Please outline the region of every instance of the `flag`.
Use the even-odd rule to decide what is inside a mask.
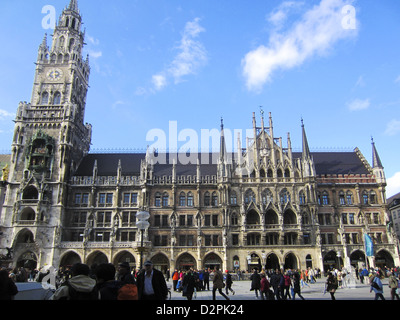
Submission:
[[[365,246],[366,254],[368,257],[373,256],[373,243],[371,237],[366,233],[364,233]]]

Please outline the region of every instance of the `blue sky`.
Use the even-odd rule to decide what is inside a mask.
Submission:
[[[90,55],[91,73],[85,120],[93,125],[92,150],[107,148],[143,148],[154,143],[145,139],[156,128],[169,135],[170,121],[176,121],[178,133],[196,132],[200,138],[202,129],[219,129],[221,116],[228,131],[245,130],[252,127],[252,112],[256,112],[259,125],[261,105],[267,117],[272,112],[275,136],[282,136],[285,147],[287,132],[291,134],[292,145],[296,152],[301,146],[301,121],[303,117],[311,151],[348,151],[358,147],[371,164],[371,135],[374,140],[384,166],[388,183],[388,197],[400,191],[399,140],[400,136],[400,45],[398,38],[400,31],[400,2],[395,0],[364,0],[360,1],[332,0],[299,1],[225,0],[214,1],[204,0],[136,0],[98,1],[78,0],[86,31],[85,53]],[[0,153],[10,150],[15,112],[19,101],[30,101],[37,51],[45,33],[49,35],[50,46],[52,30],[45,28],[48,14],[43,8],[49,6],[55,7],[57,19],[70,0],[2,0],[0,4],[0,37],[3,47],[0,51],[1,76],[0,81]]]

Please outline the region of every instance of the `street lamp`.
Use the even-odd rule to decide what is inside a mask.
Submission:
[[[149,228],[150,224],[147,220],[150,218],[150,213],[145,211],[140,211],[136,216],[137,220],[136,225],[139,230],[141,230],[141,238],[140,257],[140,270],[142,269],[143,261],[143,252],[144,248],[143,241],[144,231]]]

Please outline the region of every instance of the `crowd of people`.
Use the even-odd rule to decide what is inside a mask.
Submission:
[[[197,292],[212,290],[212,296],[215,301],[217,292],[228,301],[230,294],[236,294],[232,287],[234,274],[235,281],[248,278],[251,282],[250,292],[254,291],[256,299],[267,300],[293,300],[297,297],[304,300],[301,292],[304,287],[319,281],[325,281],[325,293],[329,293],[332,300],[335,300],[335,293],[340,288],[344,288],[350,285],[350,278],[370,285],[370,293],[375,292],[375,298],[384,300],[382,279],[387,278],[392,300],[400,300],[399,293],[399,284],[400,268],[364,268],[348,270],[344,269],[332,269],[323,274],[320,269],[293,270],[289,269],[263,270],[259,272],[256,268],[250,273],[239,271],[235,272],[226,270],[223,274],[217,265],[214,269],[207,268],[199,270],[193,269],[181,270],[175,269],[171,275],[168,269],[165,275],[160,271],[153,268],[152,261],[146,261],[142,270],[136,269],[131,269],[129,264],[125,262],[119,264],[116,268],[113,264],[107,263],[89,266],[80,262],[72,266],[57,269],[54,275],[55,284],[50,300],[164,300],[172,296],[167,284],[172,279],[172,290],[180,293],[190,301]],[[23,268],[17,268],[10,270],[2,268],[0,272],[0,300],[11,300],[18,292],[16,282],[35,281],[39,282],[46,281],[51,271],[48,267],[30,271]]]

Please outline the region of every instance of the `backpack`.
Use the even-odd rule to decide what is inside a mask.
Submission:
[[[134,284],[124,284],[118,291],[117,301],[118,300],[138,300],[138,290],[136,285]]]
[[[96,285],[91,292],[82,292],[78,291],[72,287],[68,280],[66,283],[66,285],[69,290],[69,300],[97,300],[99,299],[99,295]]]

